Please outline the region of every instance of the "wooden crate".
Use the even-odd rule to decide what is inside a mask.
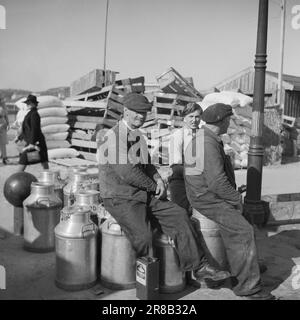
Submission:
[[[72,82],[70,88],[70,95],[73,96],[80,94],[84,94],[85,93],[98,91],[100,89],[105,86],[113,84],[115,80],[117,72],[109,70],[104,71],[104,70],[99,69],[95,69],[87,74]]]
[[[162,91],[166,93],[173,93],[181,95],[189,96],[194,97],[199,99],[203,99],[203,97],[200,92],[195,89],[187,80],[178,73],[175,69],[171,67],[165,72],[156,78],[159,84]]]
[[[154,95],[153,108],[156,119],[175,120],[179,121],[183,119],[181,115],[184,108],[189,102],[196,102],[197,100],[196,98],[174,94],[159,93],[155,93]]]

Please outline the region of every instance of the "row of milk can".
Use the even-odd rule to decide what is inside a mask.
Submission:
[[[29,197],[25,199],[23,203],[24,213],[24,249],[37,252],[46,252],[53,251],[55,247],[54,229],[60,220],[60,213],[63,206],[65,195],[70,189],[64,190],[69,185],[76,184],[73,180],[77,181],[76,175],[82,174],[87,180],[82,191],[90,189],[96,189],[97,181],[91,181],[90,177],[80,168],[78,173],[78,168],[75,168],[73,173],[70,178],[68,184],[64,181],[60,179],[59,171],[44,170],[41,174],[38,182],[33,182],[31,186],[31,193]],[[96,223],[97,219],[96,215],[100,208],[95,208],[92,214]],[[100,199],[99,192],[95,190],[94,192],[97,193],[97,198],[98,204]],[[77,189],[71,187],[71,190],[77,192]],[[73,193],[70,195],[75,198]],[[91,196],[95,198],[95,194]]]
[[[100,198],[96,180],[91,181],[90,177],[83,168],[75,168],[67,184],[59,178],[59,172],[48,171],[42,172],[39,182],[32,183],[31,194],[24,202],[24,248],[31,251],[41,252],[56,251],[56,273],[55,282],[58,287],[68,290],[81,290],[93,286],[99,277],[103,285],[112,289],[126,289],[135,287],[136,279],[136,254],[129,241],[120,226],[106,211],[100,203]],[[185,287],[185,273],[180,271],[178,267],[178,258],[174,246],[168,237],[162,234],[154,233],[154,254],[160,261],[160,292],[179,292]]]

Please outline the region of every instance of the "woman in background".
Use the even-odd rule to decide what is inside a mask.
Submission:
[[[34,162],[35,163],[41,163],[44,169],[49,169],[48,160],[48,153],[44,135],[41,130],[40,117],[37,110],[38,102],[36,96],[32,95],[29,95],[24,103],[30,107],[30,111],[26,115],[22,124],[22,132],[15,140],[16,144],[19,141],[24,140],[26,144],[22,151],[20,155],[18,171],[24,171],[27,165],[34,164],[28,160],[27,151],[32,150],[39,150],[39,159]]]
[[[191,214],[191,209],[186,193],[183,173],[184,153],[185,150],[194,135],[195,135],[200,123],[203,111],[200,105],[196,103],[188,103],[184,109],[182,113],[183,118],[184,126],[173,133],[170,139],[169,154],[169,165],[172,170],[172,174],[169,178],[169,184],[170,196],[171,200],[180,206],[186,209],[189,214]]]

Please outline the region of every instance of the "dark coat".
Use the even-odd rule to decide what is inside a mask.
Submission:
[[[117,125],[108,131],[99,143],[98,153],[99,171],[99,178],[101,182],[100,187],[100,194],[103,199],[110,198],[119,198],[147,203],[148,193],[154,194],[156,190],[156,183],[153,179],[153,176],[158,172],[153,164],[132,163],[128,158],[128,150],[132,147],[130,133],[122,120]],[[114,155],[111,160],[111,161],[105,164],[101,164],[99,153],[105,145],[111,148],[109,152]],[[141,145],[145,146],[145,157],[149,157],[147,146],[142,139]],[[123,161],[125,158],[125,164]]]
[[[185,182],[187,195],[193,207],[194,207],[197,202],[197,208],[202,210],[216,206],[218,208],[222,207],[224,202],[234,206],[240,204],[240,193],[234,189],[236,188],[234,172],[230,162],[224,151],[221,139],[205,126],[204,129],[199,130],[197,143],[198,143],[200,159],[199,163],[196,167],[191,169],[187,172],[187,167],[185,164]]]
[[[32,108],[26,115],[23,121],[22,126],[22,132],[19,137],[19,140],[24,140],[26,143],[26,147],[30,144],[36,145],[37,143],[40,150],[41,162],[47,162],[48,160],[47,146],[46,145],[45,138],[41,130],[40,117],[38,113],[37,108]],[[21,153],[19,163],[27,165],[27,158],[25,153]]]

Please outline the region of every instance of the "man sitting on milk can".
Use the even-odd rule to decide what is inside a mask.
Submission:
[[[205,126],[197,131],[196,135],[190,143],[185,152],[184,176],[187,195],[192,207],[205,217],[217,223],[220,230],[220,234],[224,244],[232,276],[236,278],[237,283],[233,288],[234,293],[238,296],[248,297],[250,299],[273,299],[274,297],[268,292],[262,290],[260,274],[253,228],[242,215],[243,209],[241,194],[236,189],[234,173],[230,160],[226,157],[220,135],[225,134],[229,126],[231,114],[233,116],[232,107],[221,103],[217,103],[208,107],[202,114],[202,120],[206,122]]]
[[[150,221],[155,221],[163,233],[170,237],[174,242],[179,260],[179,266],[182,271],[193,271],[194,277],[198,280],[208,278],[216,281],[230,277],[228,272],[219,270],[209,265],[204,256],[197,234],[194,229],[187,214],[186,210],[171,202],[166,199],[166,187],[155,166],[150,162],[147,144],[139,128],[145,123],[147,112],[151,110],[152,105],[142,94],[134,93],[128,93],[123,100],[124,110],[123,117],[116,126],[106,132],[99,143],[97,158],[99,165],[100,193],[106,209],[120,226],[132,244],[137,253],[138,257],[147,256],[152,245],[152,233]]]

